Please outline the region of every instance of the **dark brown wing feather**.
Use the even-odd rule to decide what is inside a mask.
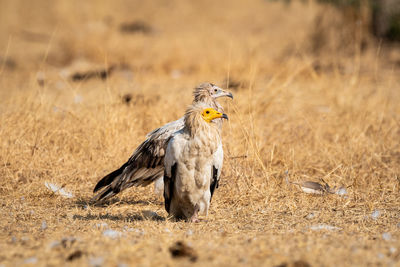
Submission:
[[[213,195],[216,188],[218,188],[219,184],[218,175],[218,169],[213,166],[212,169],[212,179],[210,185],[210,189],[211,195],[210,202],[211,200]]]
[[[171,177],[169,177],[168,178],[166,170],[164,173],[164,192],[165,208],[168,213],[170,213],[170,209],[171,203],[173,196],[173,192],[175,181],[176,175],[177,163],[175,163],[171,168]]]
[[[147,186],[163,175],[164,170],[163,161],[165,153],[169,140],[175,132],[183,128],[184,124],[183,118],[167,124],[153,131],[147,135],[147,139],[136,149],[130,159],[118,169],[103,177],[97,184],[94,189],[94,193],[98,192],[93,199],[95,202],[109,198],[130,187],[135,186]]]

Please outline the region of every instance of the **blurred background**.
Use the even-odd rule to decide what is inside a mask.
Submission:
[[[0,261],[8,266],[18,266],[26,263],[59,266],[73,260],[77,266],[91,265],[128,266],[175,265],[180,262],[172,257],[168,248],[178,240],[190,242],[198,253],[199,265],[242,266],[393,266],[399,263],[400,149],[400,0],[198,0],[131,0],[0,0],[0,209],[5,215],[0,224]],[[103,206],[91,205],[92,190],[99,179],[124,163],[149,131],[180,117],[192,100],[192,88],[206,80],[234,92],[234,100],[220,100],[230,118],[223,129],[224,163],[220,184],[206,222],[196,225],[167,221],[162,197],[154,195],[151,187],[128,189]],[[332,188],[342,188],[344,193],[314,196],[305,193],[285,180],[295,182],[324,180]],[[71,198],[65,198],[45,187],[47,181],[71,193]],[[117,231],[118,240],[107,238],[106,229]],[[158,215],[151,219],[141,213],[146,211]],[[190,261],[180,261],[186,267]]]
[[[172,81],[176,84],[190,85],[196,81],[210,80],[228,86],[245,86],[255,77],[267,79],[294,64],[301,62],[306,75],[314,76],[323,73],[346,73],[371,71],[376,74],[378,70],[400,68],[400,54],[397,48],[400,37],[400,0],[325,0],[307,1],[273,0],[241,1],[237,0],[221,1],[182,1],[178,0],[136,1],[132,0],[100,1],[48,1],[0,0],[0,66],[2,95],[11,88],[19,87],[27,82],[36,83],[49,89],[61,89],[73,86],[76,82],[112,79],[114,90],[129,91],[140,86],[140,80],[151,78],[153,86],[161,87],[161,83]],[[376,65],[378,59],[384,59],[383,64]],[[22,74],[25,79],[15,79]]]

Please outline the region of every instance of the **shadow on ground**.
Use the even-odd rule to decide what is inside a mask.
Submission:
[[[107,213],[105,214],[92,214],[90,213],[85,215],[81,215],[77,214],[73,215],[73,219],[85,221],[98,220],[124,221],[127,222],[142,221],[146,220],[157,221],[165,221],[165,218],[152,211],[146,210],[139,213],[135,213],[123,215],[115,215]]]
[[[74,202],[74,204],[81,208],[84,208],[89,205],[91,206],[98,207],[105,207],[113,205],[117,206],[122,205],[139,205],[143,206],[150,205],[157,205],[161,206],[165,204],[164,203],[160,201],[156,200],[152,201],[144,200],[132,200],[128,199],[128,200],[124,199],[122,200],[118,198],[113,198],[111,199],[99,202],[95,202],[90,199],[78,199],[78,200]]]

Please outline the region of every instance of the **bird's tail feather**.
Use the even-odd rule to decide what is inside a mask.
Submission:
[[[108,186],[102,190],[92,198],[92,201],[96,202],[108,199],[119,193],[119,189],[118,191],[116,191],[110,185]]]
[[[126,166],[126,164],[125,164],[118,169],[110,173],[101,179],[96,185],[93,191],[93,193],[95,193],[101,189],[112,184],[115,179],[119,177],[122,173],[124,169]]]
[[[112,184],[119,179],[124,170],[126,166],[126,164],[125,164],[118,169],[110,173],[101,179],[96,185],[93,191],[93,193],[99,192],[92,198],[92,201],[97,201],[104,200],[113,196],[120,192],[119,188],[114,188],[113,189]]]
[[[130,168],[133,166],[125,164],[120,168],[114,171],[102,178],[96,185],[93,191],[94,193],[98,193],[92,198],[92,201],[98,201],[105,200],[114,196],[120,192],[132,186],[140,186],[144,187],[152,183],[160,177],[162,177],[163,171],[163,167],[153,168],[139,168],[141,169],[134,168]]]

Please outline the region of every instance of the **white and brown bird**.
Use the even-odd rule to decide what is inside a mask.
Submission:
[[[227,115],[216,110],[203,103],[196,103],[189,107],[186,112],[184,118],[184,128],[174,134],[168,143],[165,156],[164,165],[164,188],[165,208],[169,215],[177,219],[182,219],[194,222],[198,220],[198,213],[203,213],[207,216],[211,199],[218,182],[218,175],[220,171],[220,167],[215,165],[215,155],[221,144],[221,137],[218,123],[218,119],[228,119]]]
[[[184,128],[184,118],[181,118],[154,130],[147,135],[147,139],[138,146],[127,162],[118,169],[110,173],[101,179],[96,185],[93,193],[97,193],[93,198],[94,202],[107,199],[132,186],[146,186],[157,180],[162,181],[164,170],[163,161],[168,142],[174,133]],[[216,100],[221,97],[228,97],[233,98],[232,93],[226,91],[211,83],[203,83],[196,87],[193,93],[194,97],[193,104],[202,103],[222,113],[223,113],[223,108]],[[219,178],[221,168],[223,163],[223,157],[222,142],[215,154],[215,164],[219,170],[217,177]],[[218,131],[221,131],[222,125],[222,118],[216,121],[218,127]]]

